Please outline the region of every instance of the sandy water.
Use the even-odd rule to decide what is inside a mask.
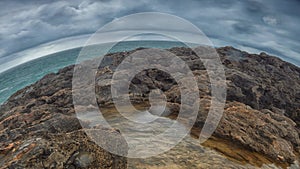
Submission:
[[[273,164],[264,164],[260,166],[256,166],[235,160],[229,158],[218,151],[200,144],[199,140],[189,134],[187,134],[179,143],[169,150],[154,156],[146,158],[128,158],[128,168],[132,169],[200,169],[213,168],[218,169],[222,168],[241,169],[252,169],[256,168],[269,169],[276,169],[281,168]],[[125,118],[113,108],[100,109],[107,122],[113,127],[120,130],[125,136],[129,138],[128,143],[131,153],[140,153],[141,157],[146,154],[152,154],[148,151],[155,151],[159,148],[165,150],[167,150],[168,145],[173,144],[172,138],[160,139],[159,140],[153,139],[161,146],[153,147],[149,146],[145,147],[144,139],[148,137],[152,137],[163,132],[172,125],[176,128],[173,134],[174,139],[181,132],[186,132],[185,126],[176,123],[176,121],[166,117],[160,117],[156,116],[156,120],[152,121],[150,125],[140,124],[130,121],[133,120],[142,121],[140,120],[150,121],[146,118],[154,118],[151,116],[145,115],[145,113],[140,113],[143,117],[140,116],[138,112],[132,111],[133,116],[130,116],[131,120]],[[88,115],[85,120],[91,119],[90,120],[95,122],[95,117]],[[299,168],[296,166],[292,166],[288,168]],[[131,110],[127,110],[129,114]],[[166,145],[165,149],[162,145]],[[173,135],[167,135],[171,137]]]

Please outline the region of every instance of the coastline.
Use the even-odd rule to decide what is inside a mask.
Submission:
[[[291,110],[297,111],[297,107],[300,103],[296,101],[297,93],[291,93],[298,90],[300,85],[299,76],[287,72],[294,71],[300,73],[300,68],[274,57],[268,56],[263,53],[261,55],[249,54],[230,47],[218,48],[218,51],[226,68],[226,72],[228,83],[228,111],[225,115],[225,122],[223,127],[216,131],[218,137],[214,137],[203,145],[219,151],[244,164],[251,164],[259,166],[268,163],[275,163],[282,167],[286,167],[299,157],[296,146],[300,143],[297,125],[299,123],[297,116],[293,115]],[[71,94],[71,85],[73,66],[69,66],[60,70],[56,73],[49,74],[45,76],[40,80],[33,84],[20,90],[11,96],[6,103],[1,106],[1,113],[0,124],[2,142],[7,141],[26,141],[30,135],[16,137],[12,137],[22,133],[20,128],[25,130],[34,127],[36,133],[30,133],[38,138],[41,127],[36,128],[40,123],[45,125],[48,120],[55,124],[59,124],[58,117],[75,122],[73,106]],[[209,88],[207,88],[207,76],[201,66],[197,66],[198,60],[189,63],[195,74],[199,74],[199,79],[204,84],[199,92],[203,102],[202,108],[199,113],[204,116],[208,108],[209,96]],[[169,106],[176,118],[176,110],[178,102],[175,97],[178,93],[176,86],[173,82],[163,82],[165,93],[168,98]],[[104,86],[99,86],[95,89],[99,96],[99,106],[103,103],[107,105],[112,101],[108,94],[103,95],[101,91],[111,84],[104,84]],[[250,118],[256,118],[254,122],[263,121],[259,127],[262,134],[259,134],[254,137],[247,125],[254,125],[246,120]],[[53,131],[55,133],[73,132],[74,128],[63,125],[54,130],[48,124],[45,126],[45,132]],[[12,153],[13,149],[18,147],[18,144],[3,144],[1,147],[1,152]],[[173,48],[169,51],[177,52],[178,56],[185,54],[186,58],[190,57],[185,53],[191,53],[187,48]],[[106,56],[114,58],[117,63],[123,60],[118,56],[131,54],[129,52],[115,53]],[[254,144],[253,140],[265,141],[274,147],[274,150],[267,151],[264,145],[259,143]],[[163,76],[157,71],[153,71],[151,76],[141,76],[145,78],[155,79],[157,75]],[[200,116],[195,125],[200,130],[203,120]],[[110,73],[104,72],[100,67],[99,74],[100,77],[105,77]],[[280,144],[285,144],[293,146],[291,147],[276,147],[276,141]],[[276,97],[283,96],[288,98],[279,103]],[[137,103],[146,100],[142,97],[133,98]],[[244,145],[234,149],[229,143]],[[291,106],[288,109],[284,109],[283,101]],[[273,66],[271,70],[259,68],[263,64],[267,68]],[[244,131],[235,130],[235,127],[244,127]],[[133,84],[139,88],[145,87],[139,83]],[[232,57],[232,53],[238,54],[238,59]],[[14,135],[9,135],[8,130],[15,131]],[[80,130],[80,126],[76,122],[76,130]],[[281,83],[272,84],[279,79],[281,79]],[[234,153],[233,154],[227,153],[228,148]],[[236,136],[245,136],[244,140]],[[230,141],[221,137],[231,138]],[[279,75],[277,69],[283,72]],[[232,120],[235,122],[243,122],[231,124]],[[221,144],[221,147],[216,147],[216,144]],[[245,149],[245,154],[239,153]],[[293,84],[288,87],[285,83]],[[262,96],[271,96],[269,99]],[[195,135],[195,130],[190,134]],[[285,87],[282,91],[279,87]],[[271,73],[273,79],[269,78]],[[164,79],[169,77],[163,75]],[[289,93],[284,95],[283,91]],[[282,77],[284,73],[287,77]],[[226,125],[231,126],[226,129]],[[255,64],[261,64],[256,67]],[[267,127],[263,128],[266,123]],[[126,162],[122,163],[123,167]],[[66,131],[63,129],[71,129]],[[151,85],[146,83],[147,86]]]

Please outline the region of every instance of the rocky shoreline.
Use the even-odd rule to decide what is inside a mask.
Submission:
[[[217,50],[225,69],[227,89],[227,99],[224,113],[220,123],[213,136],[219,141],[233,143],[242,149],[259,154],[282,167],[286,167],[299,160],[300,146],[299,130],[300,120],[300,68],[275,57],[263,53],[259,54],[251,54],[229,47],[217,48]],[[62,69],[57,73],[48,74],[37,82],[15,93],[0,107],[0,168],[111,168],[116,169],[127,168],[127,159],[110,153],[93,143],[82,130],[81,125],[75,115],[72,94],[72,80],[74,65]],[[130,88],[131,99],[134,104],[140,104],[146,102],[151,90],[158,88],[167,96],[167,105],[171,112],[171,117],[177,117],[180,104],[180,91],[174,79],[162,71],[151,69],[139,73],[132,81]],[[194,127],[195,132],[203,127],[210,105],[211,98],[210,93],[209,79],[206,71],[201,61],[190,48],[177,47],[168,50],[187,62],[197,80],[200,98],[200,109]],[[96,93],[98,105],[103,107],[112,103],[109,80],[112,76],[116,67],[127,56],[141,49],[137,49],[133,51],[116,53],[106,55],[103,64],[99,66],[96,75]],[[122,135],[116,130],[99,127],[94,130],[102,130],[115,136],[115,145],[126,151],[127,147],[122,142]],[[234,150],[230,150],[236,160],[251,163],[249,159],[242,156],[248,154],[235,154]],[[208,144],[206,145],[217,150],[226,155],[225,149],[219,149]]]

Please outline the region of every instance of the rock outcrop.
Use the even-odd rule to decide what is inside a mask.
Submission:
[[[227,100],[223,117],[213,136],[230,141],[248,150],[257,152],[280,163],[292,163],[299,158],[300,148],[299,130],[300,122],[300,68],[277,58],[264,53],[258,54],[249,54],[230,47],[216,49],[225,68],[227,88]],[[0,166],[19,168],[69,168],[126,168],[126,158],[114,155],[102,149],[88,139],[75,115],[72,96],[72,84],[73,66],[69,66],[56,73],[48,74],[38,82],[19,91],[10,97],[6,103],[1,106],[0,127]],[[168,73],[155,69],[148,69],[137,74],[130,84],[130,95],[132,103],[137,104],[147,101],[150,91],[159,88],[166,96],[169,108],[172,116],[177,116],[180,104],[180,91],[176,82]],[[200,99],[200,109],[194,128],[202,129],[210,106],[210,87],[208,75],[201,61],[192,50],[185,48],[173,48],[168,50],[183,59],[191,69],[198,83]],[[129,52],[123,52],[106,55],[96,74],[96,84],[95,89],[98,105],[102,106],[112,104],[112,99],[110,91],[111,79],[116,68],[126,56],[142,49],[137,49]],[[115,141],[117,145],[122,142],[121,133]],[[98,130],[108,130],[99,126]],[[115,130],[110,132],[119,132]]]
[[[57,168],[100,168],[104,169],[108,168],[117,169],[127,168],[127,162],[126,158],[115,155],[103,149],[87,136],[75,114],[72,99],[71,87],[73,66],[62,69],[58,74],[51,74],[47,75],[42,79],[34,84],[25,88],[14,94],[8,102],[1,107],[0,126],[0,160],[1,168]],[[127,148],[123,138],[117,130],[107,129],[100,126],[93,130],[101,130],[115,136],[114,144],[120,147],[120,149],[126,152]]]
[[[267,109],[257,110],[254,109],[249,106],[239,102],[233,101],[235,102],[227,102],[224,112],[223,117],[220,122],[218,127],[214,133],[215,137],[228,140],[236,145],[239,145],[245,148],[265,155],[271,159],[283,163],[293,163],[293,161],[298,159],[299,148],[300,142],[298,130],[296,127],[296,123],[284,115],[275,113]],[[203,124],[205,119],[203,117],[207,116],[210,104],[210,99],[205,98],[201,100],[201,109],[196,124],[200,129]]]

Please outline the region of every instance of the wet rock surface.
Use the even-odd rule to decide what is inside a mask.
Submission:
[[[300,68],[277,58],[264,53],[258,54],[249,54],[230,47],[217,48],[217,50],[225,69],[227,89],[227,101],[222,119],[217,129],[214,133],[214,137],[227,143],[234,143],[240,148],[260,154],[270,161],[280,164],[290,164],[299,159],[300,145],[299,133],[300,117]],[[0,127],[0,163],[2,167],[28,168],[127,168],[126,158],[110,154],[88,139],[75,115],[72,94],[72,81],[74,66],[69,66],[56,73],[47,75],[36,83],[17,92],[9,98],[7,102],[1,106]],[[148,101],[148,97],[152,90],[159,89],[165,94],[169,111],[168,115],[176,118],[179,110],[181,99],[180,91],[177,82],[168,73],[155,69],[148,69],[137,74],[131,82],[129,93],[132,103],[140,104]],[[210,105],[210,99],[211,90],[209,78],[200,58],[191,50],[186,48],[173,48],[168,50],[184,60],[192,71],[198,83],[200,99],[200,106],[199,113],[194,126],[194,131],[198,131],[203,127]],[[84,64],[98,67],[95,79],[96,84],[95,89],[97,102],[100,107],[112,104],[111,89],[111,79],[118,65],[129,55],[141,49],[133,50],[135,51],[107,54],[99,67],[92,61],[88,61]],[[232,158],[251,164],[251,160],[247,159],[247,154],[240,154],[207,144],[211,148],[215,149]],[[81,103],[83,107],[88,106],[89,98],[82,98]],[[122,143],[122,138],[120,134],[116,141]],[[242,168],[231,163],[230,168]],[[213,168],[220,168],[221,164],[216,163]],[[100,126],[96,130],[108,130]],[[195,168],[201,168],[199,163]],[[207,165],[202,168],[211,167]],[[126,151],[126,146],[122,147]]]

